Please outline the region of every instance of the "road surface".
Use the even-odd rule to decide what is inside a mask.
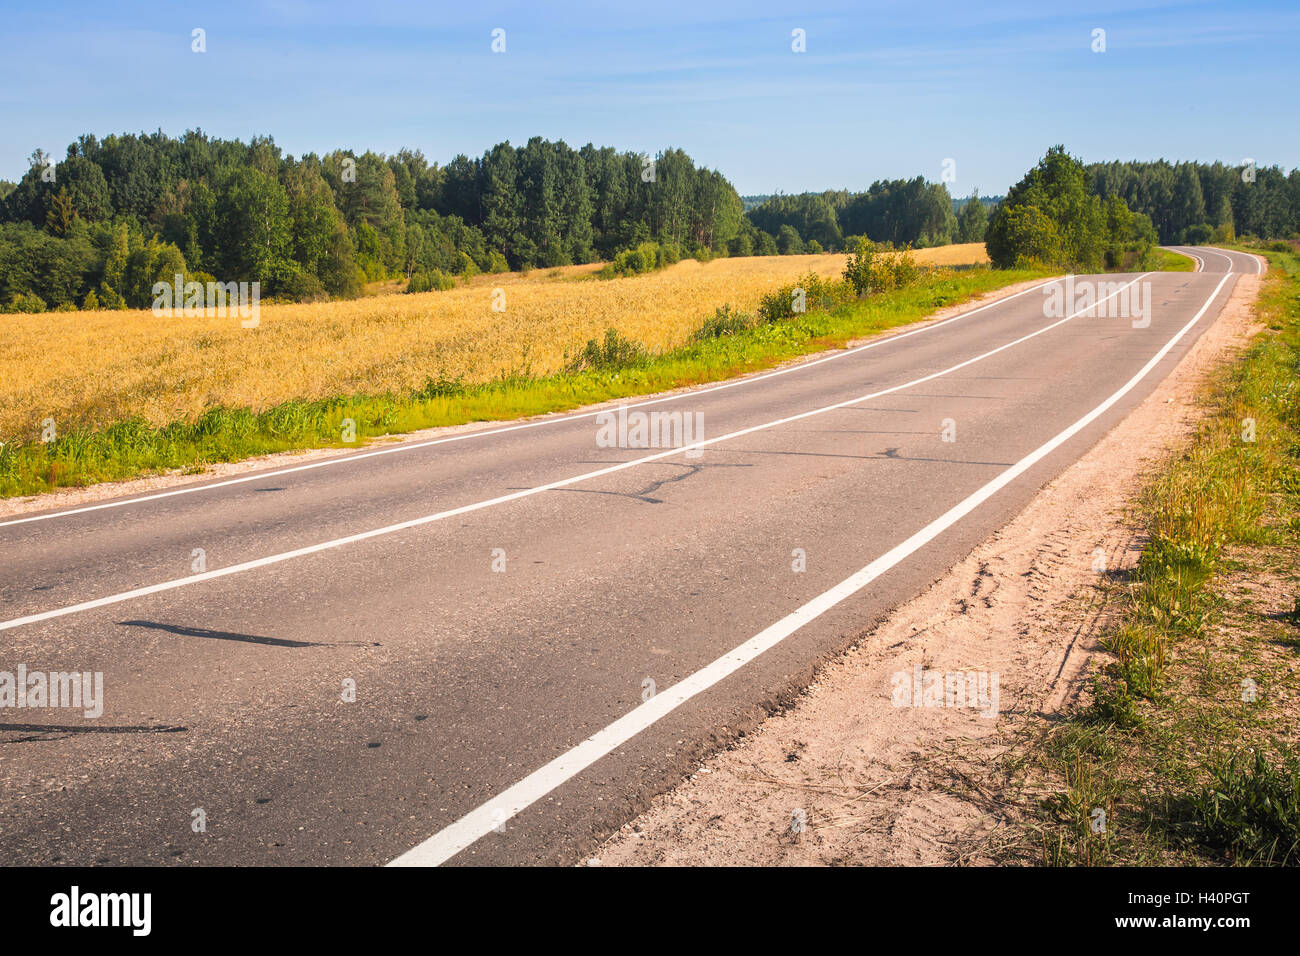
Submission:
[[[1042,288],[775,372],[669,396],[628,402],[630,413],[681,412],[702,425],[691,447],[611,447],[594,413],[565,415],[369,450],[321,462],[0,520],[0,672],[102,672],[103,715],[40,707],[0,708],[0,853],[13,864],[521,864],[574,862],[722,743],[753,727],[769,707],[799,689],[817,665],[923,589],[1002,524],[1147,394],[1218,314],[1239,273],[1260,271],[1257,258],[1199,247],[1200,272],[1093,277],[1119,290],[1109,305],[1145,289],[1151,321],[1050,309]]]

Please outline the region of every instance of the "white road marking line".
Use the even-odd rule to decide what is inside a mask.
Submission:
[[[187,494],[202,492],[309,470],[351,463],[374,457],[411,451],[448,443],[495,436],[517,431],[591,418],[608,409],[561,414],[541,420],[501,428],[487,429],[421,442],[399,444],[393,447],[358,453],[292,467],[255,473],[246,476],[147,495],[1,521],[0,527],[22,524],[131,505]],[[841,350],[822,358],[757,375],[751,375],[715,385],[625,405],[631,409],[707,394],[796,372],[875,348],[964,319],[1061,280],[1053,279],[941,321],[882,338],[851,349]]]
[[[1223,257],[1227,260],[1228,264],[1227,272],[1230,274],[1233,272],[1234,260],[1232,256],[1223,251],[1213,247],[1200,247],[1207,251]]]
[[[858,591],[942,533],[1101,416],[1144,379],[1202,317],[1230,277],[1226,274],[1195,316],[1123,386],[1093,410],[898,545],[834,587],[815,598],[738,647],[655,696],[388,864],[392,866],[434,866],[445,862],[487,834],[695,696],[714,685]]]
[[[924,383],[968,366],[1049,331],[1084,313],[1092,311],[1151,273],[1143,273],[1086,308],[1019,338],[950,367],[908,382],[872,393],[632,460],[486,500],[304,547],[64,607],[23,616],[0,623],[1,631],[114,604],[259,568],[401,531],[528,497],[754,433],[860,403]]]
[[[1262,267],[1261,263],[1268,261],[1264,257],[1251,253],[1244,253],[1233,250],[1231,255],[1243,255],[1252,261],[1254,268],[1254,274],[1261,274],[1265,271]]]
[[[1223,256],[1229,260],[1229,273],[1232,273],[1235,265],[1235,255],[1243,255],[1250,260],[1254,268],[1254,274],[1262,274],[1266,271],[1263,264],[1267,261],[1264,257],[1255,254],[1242,252],[1235,250],[1224,250],[1218,247],[1200,247],[1206,250]],[[1191,252],[1185,252],[1195,258]]]

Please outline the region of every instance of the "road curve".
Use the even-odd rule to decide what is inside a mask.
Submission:
[[[1217,316],[1239,273],[1259,271],[1257,257],[1195,246],[1198,272],[1073,278],[1149,303],[1149,320],[1047,309],[1053,284],[784,369],[704,389],[628,402],[630,412],[679,412],[702,425],[693,448],[610,447],[593,413],[578,413],[353,454],[323,464],[0,520],[0,672],[103,672],[103,715],[36,707],[0,709],[0,848],[13,863],[139,864],[570,863],[805,680],[819,660],[838,651],[968,553],[1141,400]]]

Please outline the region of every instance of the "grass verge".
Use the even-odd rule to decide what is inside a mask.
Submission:
[[[1194,272],[1196,267],[1194,260],[1183,254],[1157,247],[1154,252],[1152,269],[1157,271],[1178,272]]]
[[[1300,758],[1297,689],[1300,655],[1300,251],[1280,244],[1261,249],[1271,262],[1256,308],[1265,329],[1203,395],[1211,411],[1186,449],[1171,459],[1148,488],[1138,507],[1148,540],[1133,574],[1103,586],[1121,589],[1120,615],[1108,625],[1102,643],[1108,657],[1084,702],[1035,739],[1018,766],[1048,795],[1033,805],[1020,855],[1048,864],[1300,865]]]
[[[101,430],[72,430],[48,442],[0,443],[0,497],[33,494],[177,469],[201,472],[207,464],[297,449],[352,446],[378,436],[479,421],[497,421],[568,410],[594,403],[726,379],[919,320],[936,310],[1043,274],[976,267],[959,273],[944,269],[926,273],[913,285],[774,322],[737,321],[734,313],[708,319],[688,344],[654,355],[611,330],[604,343],[592,341],[563,374],[533,377],[526,369],[488,384],[467,384],[454,380],[429,381],[415,393],[341,396],[317,401],[290,401],[259,412],[244,408],[213,407],[194,421],[175,421],[159,429],[140,419],[120,422]]]

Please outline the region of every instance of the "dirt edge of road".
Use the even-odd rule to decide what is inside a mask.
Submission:
[[[823,663],[803,693],[729,748],[714,755],[586,858],[591,865],[944,865],[994,863],[1001,832],[1010,830],[1015,810],[991,788],[989,769],[1009,751],[1016,719],[1035,714],[1049,716],[1078,696],[1108,611],[1106,592],[1097,586],[1097,571],[1132,568],[1142,548],[1129,508],[1155,465],[1189,435],[1203,413],[1195,396],[1206,377],[1240,352],[1259,327],[1252,310],[1263,276],[1241,275],[1221,313],[1150,396],[1079,460],[1046,486],[1022,512],[920,595],[859,636],[846,652]],[[894,706],[893,695],[912,687],[916,668],[943,674],[985,673],[997,688],[996,720],[971,707]]]
[[[587,413],[629,402],[642,402],[685,392],[705,390],[727,383],[760,376],[785,368],[818,360],[830,354],[873,341],[887,339],[1009,297],[1048,280],[1035,279],[1010,285],[992,292],[981,294],[964,303],[939,309],[922,320],[896,327],[866,338],[852,340],[840,348],[805,354],[762,370],[721,381],[594,404],[551,415],[513,420],[495,420],[426,429],[389,436],[381,436],[358,448],[326,448],[278,453],[232,462],[212,463],[199,472],[188,469],[176,469],[163,474],[65,489],[41,494],[0,499],[0,519],[97,503],[115,498],[136,496],[196,484],[301,466],[329,459],[335,459],[381,448],[429,441],[464,433]]]

